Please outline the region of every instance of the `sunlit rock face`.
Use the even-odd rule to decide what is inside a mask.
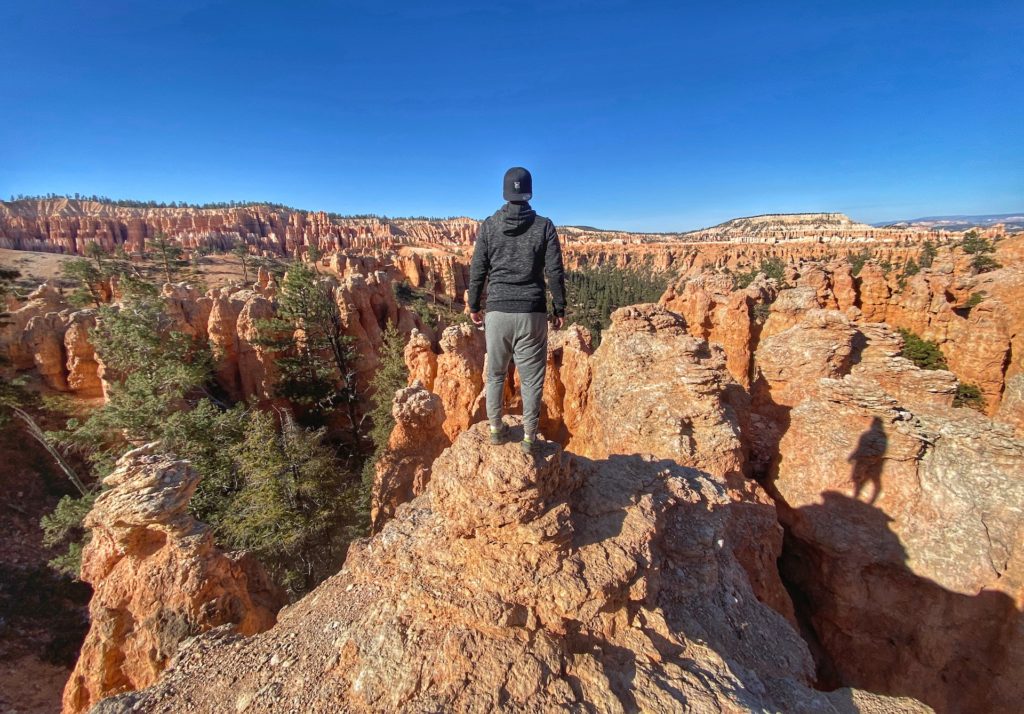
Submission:
[[[188,515],[188,503],[201,477],[186,462],[161,454],[154,443],[125,454],[103,484],[107,486],[84,521],[92,536],[83,551],[81,577],[95,589],[89,608],[91,624],[75,668],[65,688],[62,707],[65,713],[89,711],[98,701],[109,695],[152,685],[171,661],[184,639],[221,625],[242,635],[251,635],[273,626],[276,613],[286,600],[257,561],[244,554],[225,553],[215,546],[211,530]]]

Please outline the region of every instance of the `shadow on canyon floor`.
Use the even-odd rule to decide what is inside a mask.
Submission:
[[[973,596],[950,591],[910,570],[905,548],[891,528],[892,519],[873,505],[836,492],[825,492],[822,504],[797,508],[784,517],[788,524],[780,569],[802,621],[813,629],[819,665],[819,684],[824,690],[847,685],[883,694],[911,696],[932,706],[939,714],[965,712],[1016,712],[1024,692],[1021,680],[1010,673],[1024,671],[1024,620],[1008,594],[987,590]],[[847,543],[822,544],[796,536],[793,523],[825,523]],[[856,554],[857,547],[871,547],[872,553]]]

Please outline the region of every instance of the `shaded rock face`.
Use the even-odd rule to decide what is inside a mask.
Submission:
[[[968,409],[949,410],[925,403],[908,410],[874,382],[855,375],[818,381],[817,390],[792,410],[790,427],[782,439],[774,486],[780,498],[780,517],[787,527],[787,545],[782,562],[783,571],[806,600],[806,613],[827,658],[823,668],[825,682],[838,681],[880,692],[915,696],[941,712],[1019,712],[1022,687],[1017,675],[1024,667],[1024,521],[1020,514],[1024,485],[1020,478],[1024,443],[1009,430]]]
[[[191,641],[156,687],[103,701],[96,712],[449,711],[781,711],[806,712],[928,711],[915,703],[844,690],[825,695],[808,687],[814,668],[806,646],[784,618],[758,601],[734,552],[737,548],[729,523],[733,503],[717,477],[670,462],[625,455],[597,461],[571,456],[551,441],[530,457],[513,445],[490,447],[484,422],[462,433],[435,463],[433,479],[425,494],[402,506],[377,536],[354,546],[343,570],[286,612],[270,632],[245,640],[217,631]]]
[[[269,629],[285,599],[256,560],[244,555],[225,553],[214,546],[211,530],[188,515],[187,505],[201,477],[185,462],[161,455],[153,444],[126,453],[103,483],[107,486],[84,521],[92,536],[83,553],[81,577],[95,588],[90,605],[91,626],[63,696],[63,712],[85,712],[105,696],[151,685],[170,662],[184,639],[224,624],[243,636]]]

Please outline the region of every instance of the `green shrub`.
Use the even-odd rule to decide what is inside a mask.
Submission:
[[[971,263],[973,269],[978,273],[988,272],[1002,267],[1001,263],[991,256],[983,253],[978,253],[973,256]]]
[[[938,252],[934,243],[929,239],[922,244],[920,259],[920,266],[924,268],[930,268]]]
[[[75,578],[79,577],[82,550],[88,541],[89,533],[83,526],[84,519],[95,501],[95,493],[81,497],[63,496],[52,513],[42,516],[40,524],[43,531],[43,544],[48,547],[62,549],[61,553],[49,561],[49,565],[57,571]]]
[[[232,449],[232,456],[238,465],[239,487],[220,525],[218,533],[230,548],[252,551],[293,596],[308,590],[340,565],[348,539],[336,537],[338,525],[352,522],[359,501],[358,486],[338,464],[331,449],[324,443],[325,430],[304,429],[285,413],[279,427],[273,414],[255,411],[251,416],[244,440]]]
[[[762,259],[758,267],[752,268],[748,271],[735,273],[733,277],[734,288],[739,289],[744,289],[750,285],[759,274],[763,274],[766,278],[775,280],[780,288],[784,288],[789,287],[785,279],[786,265],[782,259],[777,257]]]
[[[994,251],[992,244],[987,240],[981,237],[977,230],[971,230],[966,233],[960,244],[961,249],[968,254],[990,253]]]
[[[899,332],[904,340],[904,346],[900,355],[910,360],[921,369],[932,370],[942,370],[947,369],[946,360],[936,343],[922,338],[911,331],[900,328]]]
[[[953,407],[966,407],[978,410],[984,410],[985,406],[985,401],[981,393],[980,388],[975,385],[967,383],[958,383],[953,403]]]
[[[408,371],[404,359],[404,348],[405,340],[394,324],[389,322],[383,336],[383,343],[379,352],[380,362],[371,382],[373,393],[371,410],[369,414],[371,421],[370,435],[374,451],[364,464],[362,475],[365,502],[369,504],[369,498],[376,462],[387,447],[388,440],[395,424],[391,411],[393,398],[396,391],[405,387],[408,380]]]
[[[851,266],[851,273],[855,276],[859,275],[864,266],[871,257],[871,253],[866,248],[859,253],[848,255],[848,261]]]
[[[754,319],[757,323],[762,324],[767,320],[770,314],[770,304],[759,303],[754,305],[752,312]]]
[[[986,293],[982,292],[978,292],[972,293],[966,303],[966,308],[971,309],[979,304],[987,297]]]

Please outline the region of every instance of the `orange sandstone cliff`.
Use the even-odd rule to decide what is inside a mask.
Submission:
[[[183,640],[222,624],[244,636],[263,631],[274,625],[276,612],[285,603],[283,592],[272,583],[260,564],[248,556],[221,552],[214,544],[211,530],[188,515],[186,507],[201,477],[187,463],[159,453],[155,444],[126,453],[103,483],[107,486],[84,521],[92,536],[83,552],[81,577],[95,589],[89,608],[91,625],[77,663],[64,691],[63,712],[85,712],[106,696],[151,685],[172,660]]]

